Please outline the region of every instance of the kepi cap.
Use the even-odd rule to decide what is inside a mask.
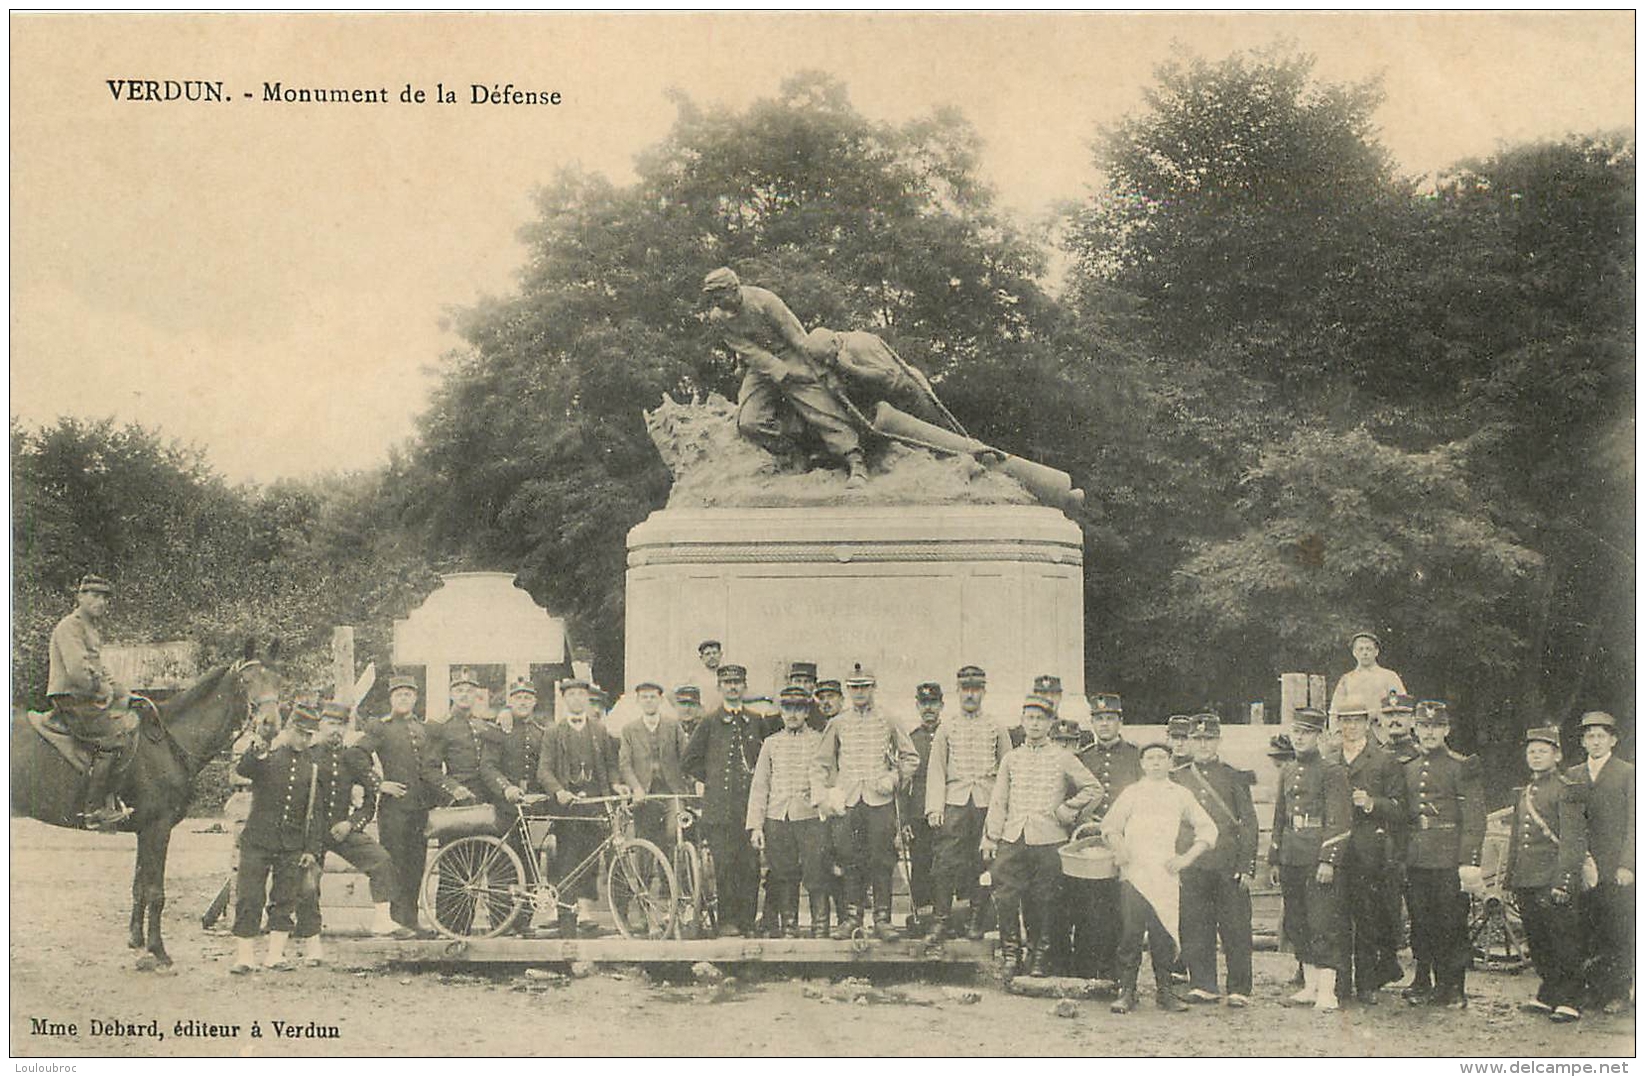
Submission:
[[[1527,744],[1534,742],[1542,742],[1550,744],[1557,749],[1561,747],[1561,737],[1559,729],[1555,727],[1532,727],[1525,732],[1524,739]]]
[[[701,690],[695,685],[688,684],[679,686],[675,689],[673,694],[676,702],[701,702]]]
[[[452,672],[450,685],[454,688],[465,684],[476,687],[480,686],[471,669],[467,667],[459,667]]]
[[[1090,696],[1089,700],[1093,717],[1100,715],[1109,714],[1117,716],[1123,716],[1123,710],[1121,697],[1118,693],[1099,692]]]
[[[1190,738],[1210,739],[1220,737],[1221,733],[1221,726],[1220,717],[1213,713],[1206,712],[1191,716]]]
[[[585,679],[579,677],[575,677],[568,680],[562,681],[560,685],[561,693],[576,689],[580,689],[584,691],[591,691],[591,684]]]
[[[843,695],[841,683],[838,679],[825,679],[818,681],[814,692],[818,695],[826,693],[831,693],[837,695]]]
[[[986,687],[987,681],[987,674],[981,667],[974,665],[967,665],[960,668],[956,676],[959,687]]]
[[[1337,715],[1339,721],[1350,720],[1363,720],[1368,722],[1370,718],[1370,714],[1368,710],[1363,708],[1353,708],[1339,711]]]
[[[1055,711],[1054,704],[1048,698],[1035,694],[1030,694],[1024,699],[1023,710],[1036,709],[1041,711],[1048,717],[1054,715]]]
[[[1318,708],[1310,707],[1302,707],[1295,710],[1293,714],[1292,725],[1299,730],[1311,730],[1317,732],[1324,730],[1327,717],[1324,711]]]
[[[801,686],[786,686],[779,693],[779,702],[785,706],[805,706],[811,702],[811,693]]]
[[[289,721],[290,725],[300,730],[311,733],[317,731],[320,723],[319,718],[312,712],[302,707],[293,707]]]
[[[1189,737],[1193,724],[1190,716],[1178,714],[1169,717],[1166,724],[1166,737]]]
[[[112,594],[113,588],[109,580],[99,575],[87,574],[81,577],[76,586],[76,593],[91,593]]]
[[[807,677],[815,681],[818,672],[816,662],[798,661],[790,664],[787,676],[791,679],[798,677]]]
[[[717,680],[722,682],[727,681],[741,681],[746,683],[747,677],[747,671],[744,666],[736,664],[724,664],[717,668]]]
[[[852,672],[843,679],[844,683],[847,687],[866,687],[873,686],[877,683],[873,672],[859,662],[854,664]]]
[[[1059,676],[1050,674],[1036,675],[1033,681],[1032,691],[1036,694],[1059,693],[1064,690]]]
[[[939,702],[943,700],[943,693],[941,685],[935,682],[923,682],[916,687],[915,694],[917,702]]]
[[[388,689],[390,693],[402,689],[418,690],[416,677],[406,674],[392,674],[388,682]]]
[[[1399,693],[1392,690],[1381,705],[1381,713],[1385,715],[1392,713],[1410,714],[1415,712],[1416,702],[1413,697]]]
[[[517,677],[510,685],[506,695],[511,696],[518,694],[528,694],[534,697],[538,694],[534,683],[527,677]]]
[[[1420,701],[1415,707],[1415,725],[1450,725],[1448,706],[1445,702],[1436,700]]]

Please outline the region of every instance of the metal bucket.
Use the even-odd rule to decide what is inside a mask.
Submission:
[[[1117,877],[1118,871],[1112,851],[1105,845],[1095,823],[1088,823],[1076,828],[1072,839],[1058,850],[1064,876],[1082,879],[1104,879]]]

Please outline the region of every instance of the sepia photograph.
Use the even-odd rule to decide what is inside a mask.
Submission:
[[[1059,1058],[1145,1071],[1205,1057],[1269,1074],[1410,1058],[1451,1073],[1627,1074],[1636,1046],[1636,12],[1630,11],[679,11],[488,13],[10,13],[10,1055],[18,1073],[91,1073],[80,1060],[435,1058]]]

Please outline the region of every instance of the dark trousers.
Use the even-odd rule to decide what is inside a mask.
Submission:
[[[300,851],[272,849],[242,841],[236,883],[236,907],[233,934],[241,938],[253,938],[260,935],[266,900],[269,932],[292,932],[301,883]]]
[[[1048,919],[1057,894],[1057,886],[1062,876],[1058,844],[1030,845],[1020,838],[1015,841],[1000,844],[992,869],[993,890],[1002,938],[1015,933],[1018,916],[1022,915],[1031,932],[1038,930]]]
[[[873,909],[877,915],[889,916],[892,902],[892,880],[896,859],[895,845],[896,829],[895,808],[889,803],[874,807],[860,800],[846,809],[845,815],[830,819],[830,841],[834,854],[845,867],[845,899],[848,906],[863,909],[868,907],[870,890],[873,894]]]
[[[557,816],[574,818],[559,818],[554,821],[555,857],[549,868],[550,877],[558,883],[599,849],[607,835],[604,807],[599,804],[573,803],[555,806],[553,813]],[[562,885],[560,895],[562,902],[597,898],[601,864],[596,861],[587,866],[570,885]],[[584,795],[595,795],[590,790]]]
[[[1549,887],[1535,888],[1516,888],[1513,892],[1525,932],[1532,961],[1541,980],[1536,998],[1551,1007],[1566,1006],[1581,1008],[1583,989],[1581,940],[1577,907],[1572,903],[1554,904]]]
[[[1091,880],[1064,877],[1062,891],[1073,921],[1073,944],[1072,973],[1080,977],[1113,980],[1118,978],[1117,956],[1121,924],[1120,879],[1112,878]]]
[[[1317,882],[1318,864],[1282,867],[1281,876],[1283,933],[1292,942],[1298,958],[1305,964],[1341,971],[1344,963],[1343,935],[1345,914],[1340,873],[1329,885]]]
[[[1338,983],[1339,994],[1346,995],[1351,985],[1352,992],[1374,991],[1388,981],[1387,973],[1391,966],[1387,929],[1387,893],[1392,884],[1387,873],[1382,867],[1350,864],[1338,869],[1344,893],[1345,911],[1345,930],[1344,960],[1352,963],[1352,984]]]
[[[1177,956],[1177,948],[1173,937],[1166,929],[1152,906],[1134,886],[1122,880],[1120,884],[1121,925],[1118,947],[1119,982],[1124,989],[1136,990],[1145,935],[1149,952],[1156,990],[1168,990],[1171,984],[1171,968]]]
[[[1588,967],[1587,981],[1592,1003],[1599,1005],[1615,1000],[1626,1000],[1633,980],[1636,887],[1632,885],[1619,887],[1614,880],[1604,881],[1579,897],[1577,906],[1580,920],[1584,954]]]
[[[1436,989],[1462,989],[1466,971],[1472,956],[1468,927],[1469,897],[1461,888],[1456,868],[1426,868],[1408,867],[1407,872],[1407,900],[1411,921],[1411,944],[1413,959],[1431,965]]]
[[[775,914],[785,917],[793,924],[797,924],[799,913],[799,892],[802,881],[809,895],[813,922],[826,920],[826,890],[828,879],[825,849],[826,841],[825,824],[819,819],[787,820],[767,819],[765,823],[766,857],[768,868],[769,900],[775,903]]]
[[[1217,942],[1220,937],[1226,968],[1228,993],[1249,996],[1252,990],[1252,910],[1249,892],[1231,872],[1197,871],[1190,868],[1180,873],[1181,945],[1190,974],[1191,986],[1210,993],[1217,992]]]
[[[648,799],[633,807],[634,832],[636,837],[652,842],[668,857],[671,853],[675,836],[675,813],[680,802],[672,799]]]
[[[748,832],[739,824],[703,823],[704,836],[714,861],[720,921],[725,924],[734,926],[750,934],[755,927],[759,882],[758,856],[748,842]]]
[[[379,802],[378,825],[380,843],[390,858],[394,869],[392,890],[389,897],[392,917],[397,924],[412,928],[418,927],[419,892],[426,864],[428,843],[426,835],[427,813],[425,809],[405,810],[396,806],[394,798],[383,796]]]
[[[905,828],[911,836],[909,852],[910,860],[910,897],[912,907],[917,910],[934,904],[934,890],[933,877],[935,832],[921,815],[905,814],[903,818]]]
[[[371,900],[375,904],[392,900],[397,879],[393,862],[384,847],[363,832],[353,832],[339,842],[328,842],[327,853],[335,853],[357,870],[367,876]],[[306,938],[319,934],[322,928],[322,913],[319,888],[304,894],[297,904],[294,937]],[[323,867],[324,853],[320,861]]]
[[[1402,863],[1394,862],[1386,867],[1380,884],[1381,910],[1378,937],[1382,961],[1390,978],[1398,978],[1398,952],[1405,946],[1405,910],[1404,903],[1406,884],[1405,869]]]
[[[977,885],[983,868],[980,846],[987,809],[968,802],[964,805],[947,805],[944,809],[942,826],[933,835],[932,882],[933,904],[938,915],[947,915],[956,896],[963,898],[974,905],[977,898]]]

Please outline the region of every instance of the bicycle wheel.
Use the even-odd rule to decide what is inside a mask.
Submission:
[[[458,838],[439,849],[425,871],[421,889],[423,911],[441,934],[455,938],[490,938],[501,934],[513,925],[524,907],[524,869],[515,851],[503,840],[483,835]]]
[[[700,929],[706,937],[713,937],[718,931],[718,903],[716,870],[713,856],[708,846],[705,844],[697,850],[700,869],[699,879],[701,898]]]
[[[682,939],[703,937],[703,901],[701,887],[701,861],[695,845],[683,840],[676,843],[673,859],[673,866],[678,887],[677,918],[676,935]]]
[[[607,898],[617,929],[623,937],[656,939],[667,938],[673,932],[676,918],[676,888],[673,870],[659,848],[648,840],[628,840],[611,851],[607,877]]]

